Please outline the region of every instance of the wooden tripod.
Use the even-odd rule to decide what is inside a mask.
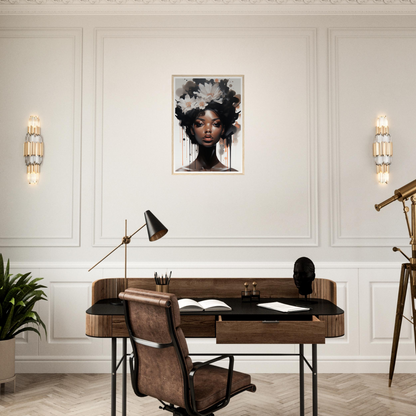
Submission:
[[[413,316],[411,321],[403,315],[408,283],[409,283],[409,277],[412,283],[412,265],[409,263],[404,263],[401,267],[401,271],[397,304],[394,331],[389,374],[389,387],[391,386],[393,377],[399,341],[402,321],[403,317],[410,322],[413,326],[415,338],[415,349],[416,347],[416,323],[415,299],[415,285],[411,283],[410,286],[412,297],[411,301],[412,305],[412,310]],[[416,272],[416,269],[413,268],[413,276]]]

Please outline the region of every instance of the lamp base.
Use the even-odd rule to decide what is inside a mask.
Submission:
[[[123,301],[121,299],[117,298],[110,298],[112,299],[108,299],[108,303],[112,305],[121,306],[123,305]]]

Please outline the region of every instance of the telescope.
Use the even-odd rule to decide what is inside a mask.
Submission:
[[[394,195],[386,200],[379,204],[375,204],[375,209],[378,211],[392,202],[398,200],[402,202],[406,200],[414,194],[416,193],[416,180],[413,180],[413,181],[405,185],[397,190],[395,190]]]
[[[401,267],[401,271],[394,329],[392,349],[389,374],[389,388],[392,382],[397,354],[398,346],[400,335],[402,320],[403,317],[412,324],[416,341],[416,309],[415,305],[416,293],[416,180],[413,181],[394,191],[394,195],[381,203],[375,205],[375,209],[379,211],[384,207],[397,200],[402,203],[410,238],[411,238],[410,244],[413,252],[409,258],[400,248],[393,247],[393,251],[402,253],[409,263],[403,263]],[[406,318],[403,313],[406,297],[407,287],[410,282],[411,299],[413,315],[412,319]],[[411,197],[411,223],[408,217],[409,207],[406,206],[405,201]]]

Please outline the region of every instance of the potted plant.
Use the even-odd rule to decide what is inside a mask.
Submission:
[[[45,294],[42,289],[46,287],[37,283],[43,278],[31,278],[30,273],[12,275],[9,273],[10,267],[9,259],[5,268],[4,266],[3,257],[0,252],[0,384],[13,380],[15,375],[15,336],[22,332],[29,331],[36,332],[40,337],[39,326],[43,327],[46,335],[46,327],[37,312],[33,310],[36,303],[41,300],[47,300]]]

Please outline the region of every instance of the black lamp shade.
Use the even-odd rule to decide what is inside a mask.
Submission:
[[[153,242],[163,237],[168,231],[168,229],[150,212],[152,211],[147,210],[144,214],[148,232],[149,241]]]

